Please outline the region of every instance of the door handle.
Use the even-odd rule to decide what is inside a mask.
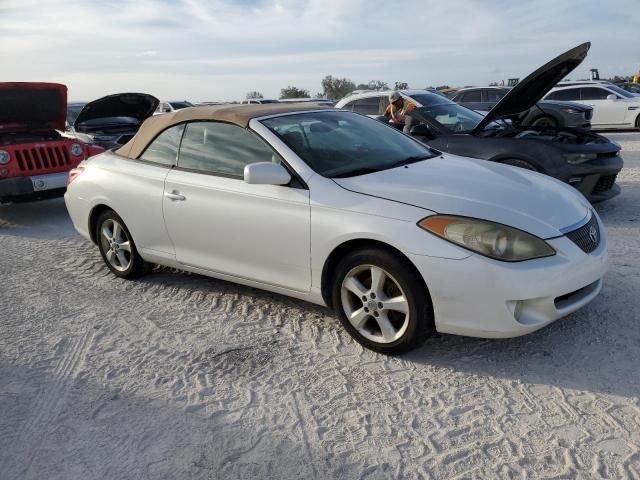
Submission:
[[[182,201],[186,199],[186,197],[182,195],[181,195],[175,191],[171,192],[165,192],[165,197],[171,199],[169,200],[178,201]]]

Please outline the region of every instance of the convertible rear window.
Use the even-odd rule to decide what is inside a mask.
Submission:
[[[376,172],[436,156],[437,152],[394,129],[378,121],[346,111],[324,111],[318,112],[280,116],[261,121],[315,171],[321,175],[331,178],[346,177]]]

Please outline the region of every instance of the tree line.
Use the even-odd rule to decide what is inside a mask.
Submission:
[[[357,84],[348,78],[341,78],[328,75],[321,80],[322,91],[317,93],[314,97],[334,100],[338,100],[356,90],[400,90],[409,88],[407,82],[395,82],[392,89],[388,83],[378,80],[372,80],[367,83],[361,83]],[[279,99],[311,98],[309,90],[292,86],[288,86],[281,89]],[[260,99],[264,98],[263,94],[258,91],[251,91],[246,94],[246,99]]]

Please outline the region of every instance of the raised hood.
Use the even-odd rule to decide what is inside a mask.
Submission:
[[[151,95],[139,93],[120,93],[106,96],[88,103],[84,107],[80,112],[74,123],[74,127],[78,128],[78,126],[90,120],[113,117],[128,117],[137,119],[141,122],[152,115],[159,103],[159,100]]]
[[[562,54],[536,70],[516,85],[493,107],[476,127],[473,132],[480,132],[490,123],[496,120],[520,114],[528,110],[541,100],[546,93],[578,66],[582,63],[590,48],[590,42],[586,42]]]
[[[61,84],[51,83],[21,82],[0,83],[0,133],[7,132],[16,132],[54,130],[65,130],[66,109],[67,101],[67,87]]]
[[[443,214],[459,215],[489,220],[521,229],[544,239],[562,235],[561,230],[576,224],[587,217],[590,208],[585,198],[571,187],[546,175],[482,160],[475,160],[446,154],[443,159],[439,157],[402,167],[355,177],[333,179],[341,186],[349,190],[415,206]]]

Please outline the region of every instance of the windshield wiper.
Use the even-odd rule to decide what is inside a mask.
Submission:
[[[407,157],[392,164],[389,168],[394,168],[429,159],[433,158],[438,155],[432,154],[430,155],[419,155]]]

